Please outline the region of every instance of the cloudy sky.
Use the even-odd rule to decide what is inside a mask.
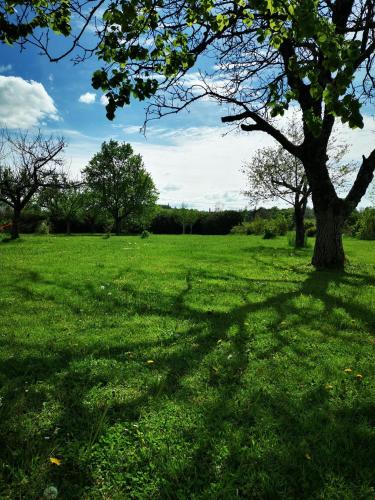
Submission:
[[[220,124],[220,116],[227,113],[213,102],[203,101],[196,104],[187,112],[152,122],[145,137],[140,131],[144,118],[144,107],[142,103],[134,103],[118,112],[115,121],[106,120],[103,95],[91,88],[91,73],[98,67],[94,59],[75,66],[69,59],[53,64],[30,48],[21,53],[16,47],[0,46],[0,123],[10,128],[40,128],[45,132],[64,136],[69,145],[67,151],[67,162],[73,176],[77,177],[88,161],[100,148],[102,142],[111,138],[131,143],[135,151],[143,156],[147,169],[151,173],[160,194],[159,202],[179,207],[182,203],[195,208],[243,208],[250,202],[240,194],[246,186],[241,167],[245,161],[250,161],[257,148],[273,144],[272,140],[263,133],[228,132],[228,128]],[[372,149],[375,143],[375,122],[372,117],[375,108],[367,107],[364,130],[354,132],[342,127],[340,134],[351,144],[349,159],[358,160]],[[363,205],[368,204],[368,199],[364,199]]]

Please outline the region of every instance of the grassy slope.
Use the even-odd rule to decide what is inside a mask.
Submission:
[[[298,498],[375,498],[375,368],[374,364],[375,328],[375,243],[347,240],[346,247],[351,264],[346,274],[314,273],[308,264],[310,251],[293,252],[283,238],[268,242],[256,237],[153,236],[149,239],[76,237],[29,237],[19,242],[0,246],[1,276],[0,301],[0,498],[40,498],[46,486],[56,485],[62,498]],[[50,464],[49,457],[62,457],[61,466]]]

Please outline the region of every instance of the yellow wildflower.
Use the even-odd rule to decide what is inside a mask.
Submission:
[[[346,373],[351,373],[352,371],[352,369],[350,368],[345,368],[344,371]]]
[[[150,360],[152,359],[146,361],[146,363],[150,365],[154,363],[154,360]]]
[[[307,460],[311,460],[311,455],[309,453],[305,453],[305,457]]]
[[[62,462],[62,460],[58,458],[54,457],[50,457],[50,462],[53,464],[60,466]]]
[[[363,375],[359,373],[357,375],[356,373],[356,378],[359,382],[360,381],[363,379]]]

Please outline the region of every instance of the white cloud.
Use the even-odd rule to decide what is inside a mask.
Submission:
[[[161,190],[161,191],[166,192],[172,192],[179,191],[181,188],[181,186],[173,184],[166,184]]]
[[[42,120],[46,119],[59,120],[58,114],[53,100],[46,91],[42,84],[32,80],[28,81],[18,77],[8,76],[0,76],[0,123],[10,128],[29,128],[38,125]]]
[[[100,98],[100,103],[104,106],[106,106],[107,105],[109,101],[107,97],[108,96],[102,95]]]
[[[124,135],[133,134],[139,134],[141,130],[141,126],[137,125],[133,125],[129,126],[121,127],[122,131],[126,134]]]
[[[8,72],[12,70],[12,65],[10,64],[6,64],[8,65],[0,65],[0,73],[4,73]]]
[[[269,145],[272,139],[261,133],[223,135],[227,128],[219,127],[191,127],[184,129],[167,131],[162,129],[159,133],[164,137],[168,138],[171,143],[167,145],[153,144],[146,142],[132,142],[135,151],[143,156],[146,167],[150,172],[160,192],[159,202],[179,207],[185,201],[189,206],[202,209],[214,208],[219,204],[225,208],[244,208],[249,202],[241,195],[245,180],[240,170],[243,162],[250,157],[252,153],[260,145]],[[169,189],[174,186],[180,189]],[[155,137],[150,135],[150,140]]]
[[[79,98],[79,102],[86,104],[91,104],[95,102],[96,100],[96,94],[94,93],[86,92],[86,93],[81,95]]]

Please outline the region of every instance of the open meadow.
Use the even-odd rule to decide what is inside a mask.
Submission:
[[[375,499],[375,243],[346,238],[344,243],[349,262],[346,272],[317,272],[309,265],[312,249],[295,250],[287,246],[286,237],[267,241],[255,236],[153,236],[149,237],[35,236],[0,245],[1,278],[0,303],[0,499],[41,499],[47,487],[56,486],[59,499],[185,499],[284,498]]]

